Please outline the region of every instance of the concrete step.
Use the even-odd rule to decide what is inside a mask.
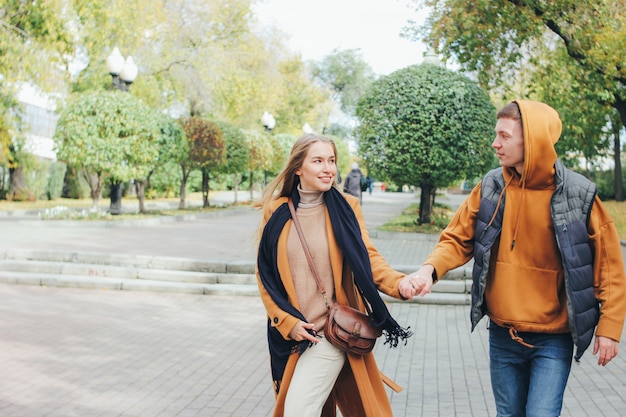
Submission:
[[[137,291],[166,292],[213,295],[233,295],[254,296],[258,295],[257,286],[245,284],[205,284],[182,282],[173,282],[137,279],[109,278],[75,275],[60,275],[52,274],[6,271],[0,271],[0,283],[7,284],[33,285],[40,286],[114,290]]]
[[[0,260],[0,271],[7,271],[64,275],[74,275],[107,278],[134,279],[176,282],[215,284],[256,284],[256,278],[255,274],[240,273],[200,272],[169,269],[139,268],[132,266],[127,267],[123,266],[98,264],[41,261],[33,260]]]
[[[110,254],[94,252],[63,251],[19,249],[0,250],[0,260],[20,260],[77,263],[85,264],[129,267],[151,269],[198,272],[230,273],[237,274],[255,274],[255,266],[253,262],[229,262],[205,260],[189,258],[135,255]]]
[[[229,263],[181,258],[143,256],[113,255],[83,252],[67,252],[32,250],[9,250],[0,252],[0,283],[63,287],[141,291],[173,292],[214,295],[243,295],[258,296],[257,281],[254,272],[254,264],[247,262]],[[413,300],[418,303],[441,304],[469,304],[471,281],[467,279],[467,270],[460,269],[452,271],[433,287],[433,293]],[[407,273],[415,271],[417,267],[413,265],[402,265],[394,268]],[[393,298],[385,296],[386,300],[390,302],[399,301]]]
[[[0,271],[0,283],[16,285],[32,285],[49,287],[131,291],[165,292],[212,295],[258,296],[258,286],[249,284],[209,284],[182,282],[174,282],[140,279],[106,278],[90,276],[68,275],[7,271]],[[410,302],[425,304],[456,305],[467,305],[470,301],[469,294],[465,293],[439,292],[434,292],[423,297],[417,297]],[[383,298],[388,302],[401,302],[396,299],[383,294]],[[437,289],[436,285],[433,289]]]

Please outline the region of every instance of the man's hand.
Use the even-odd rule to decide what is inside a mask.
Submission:
[[[605,366],[618,354],[618,342],[614,340],[607,337],[600,336],[596,336],[594,346],[593,355],[597,355],[599,351],[598,360],[598,365]]]
[[[431,264],[427,264],[422,266],[419,270],[406,276],[403,280],[407,280],[410,285],[412,290],[412,294],[411,298],[416,295],[423,296],[431,292],[431,290],[433,283],[433,276],[434,268]],[[406,297],[403,293],[406,299],[410,297]]]

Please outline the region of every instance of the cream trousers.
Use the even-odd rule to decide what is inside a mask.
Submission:
[[[320,417],[323,407],[346,360],[346,354],[329,343],[326,338],[321,338],[319,343],[310,347],[302,354],[297,363],[285,398],[284,411],[284,417]]]

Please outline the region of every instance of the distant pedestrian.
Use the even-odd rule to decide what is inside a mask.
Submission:
[[[441,235],[437,245],[419,270],[412,274],[415,294],[425,295],[437,279],[474,258],[472,294],[470,315],[472,331],[485,314],[489,317],[489,349],[491,380],[498,416],[559,416],[573,357],[577,362],[591,344],[599,366],[606,366],[617,354],[626,312],[626,282],[619,238],[612,220],[596,193],[596,186],[586,178],[566,168],[558,158],[554,146],[559,139],[562,127],[558,112],[544,103],[520,100],[507,104],[498,112],[493,147],[502,167],[490,171],[472,191]]]
[[[359,168],[358,163],[353,163],[351,167],[351,171],[346,177],[344,181],[343,188],[344,192],[354,196],[358,198],[362,204],[362,182],[364,179],[363,174]]]
[[[367,183],[367,188],[370,195],[371,195],[373,191],[373,187],[374,181],[372,177],[368,175],[366,179]]]
[[[346,353],[333,345],[324,336],[324,327],[328,314],[328,303],[338,302],[364,311],[364,302],[372,307],[373,320],[382,325],[387,344],[392,347],[410,337],[411,333],[400,326],[390,314],[378,291],[399,299],[412,295],[412,289],[404,273],[393,270],[372,244],[365,229],[362,211],[355,197],[341,193],[335,186],[336,166],[336,148],[333,140],[314,134],[306,134],[298,139],[294,145],[286,168],[266,188],[259,204],[263,210],[262,232],[257,259],[257,274],[259,289],[268,317],[267,325],[271,367],[276,396],[275,417],[306,417],[335,416],[337,406],[344,417],[375,417],[392,416],[392,411],[383,382],[396,390],[400,388],[380,373],[373,352],[360,356]],[[293,202],[303,235],[310,249],[312,260],[327,293],[321,294],[306,257],[288,206],[289,199]]]

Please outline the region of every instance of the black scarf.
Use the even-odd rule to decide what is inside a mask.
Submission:
[[[413,334],[400,326],[390,314],[375,285],[368,253],[362,238],[360,226],[352,208],[341,193],[333,187],[323,195],[330,217],[333,231],[338,244],[353,274],[355,283],[372,310],[373,319],[376,325],[382,326],[386,339],[385,344],[389,343],[390,347],[396,347],[400,339],[405,340]],[[287,203],[283,203],[273,214],[264,228],[260,242],[257,263],[258,271],[263,285],[279,308],[306,323],[304,316],[288,301],[287,294],[278,271],[277,254],[279,236],[291,216]],[[271,359],[272,376],[274,381],[281,381],[289,355],[296,350],[301,354],[310,345],[308,341],[297,342],[292,340],[285,340],[277,329],[270,324],[271,317],[268,321],[268,340]],[[300,197],[295,185],[291,197],[297,210]]]

